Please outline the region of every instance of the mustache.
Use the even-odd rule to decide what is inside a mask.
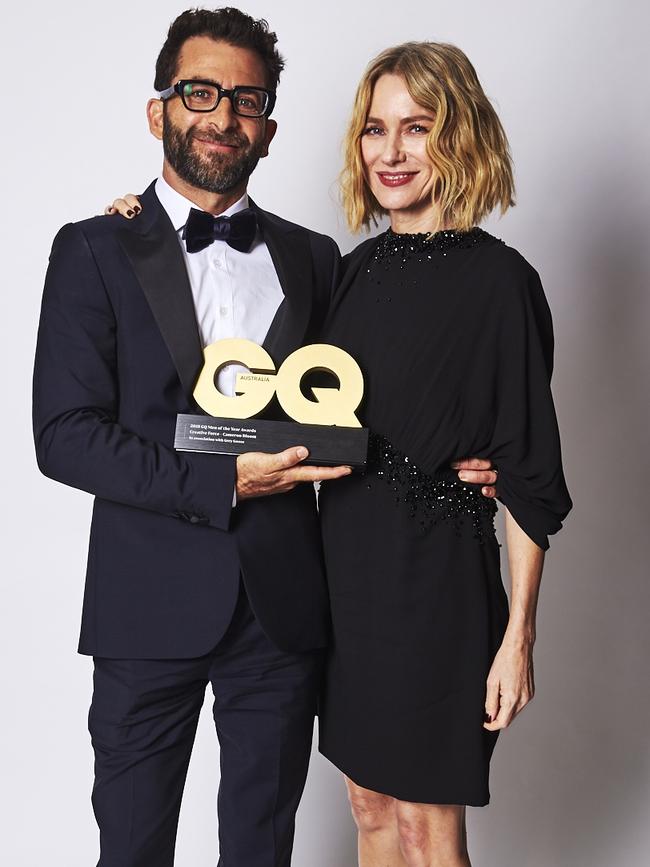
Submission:
[[[200,138],[201,140],[228,146],[245,147],[250,144],[248,140],[243,134],[232,133],[228,135],[219,133],[210,129],[193,129],[188,131],[187,136],[188,142],[195,138]]]

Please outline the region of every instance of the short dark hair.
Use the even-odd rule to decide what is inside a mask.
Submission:
[[[182,48],[185,42],[192,37],[206,36],[216,41],[221,41],[256,52],[263,62],[266,69],[267,86],[274,91],[277,89],[281,72],[286,62],[276,49],[277,35],[269,29],[268,21],[261,19],[255,19],[235,7],[223,7],[214,10],[198,9],[189,9],[180,14],[171,24],[164,44],[157,59],[155,72],[154,89],[159,92],[172,85]]]

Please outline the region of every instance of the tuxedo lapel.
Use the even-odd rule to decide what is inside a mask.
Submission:
[[[192,393],[203,362],[203,355],[191,288],[185,264],[176,233],[167,215],[156,196],[153,183],[142,196],[143,212],[119,233],[119,240],[131,264],[173,361],[188,399],[194,404]]]
[[[251,207],[255,208],[261,230],[277,272],[285,297],[272,322],[263,345],[278,367],[288,355],[302,345],[308,328],[312,309],[313,295],[313,265],[308,233],[300,228],[260,209],[251,201]]]
[[[176,233],[151,184],[142,196],[143,212],[118,234],[119,240],[131,264],[173,361],[188,399],[193,403],[192,393],[203,363],[203,350],[197,324],[192,292],[185,264]],[[273,261],[285,297],[274,317],[263,345],[270,354],[278,367],[288,355],[303,344],[312,312],[313,266],[308,233],[300,228],[260,209],[251,202],[258,216],[259,225]]]

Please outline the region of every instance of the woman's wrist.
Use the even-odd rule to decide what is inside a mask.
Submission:
[[[534,645],[536,638],[536,630],[535,623],[527,620],[511,619],[508,624],[504,637],[504,643],[519,646],[530,646]]]

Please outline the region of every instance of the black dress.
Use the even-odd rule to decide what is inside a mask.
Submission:
[[[360,786],[408,801],[482,806],[489,802],[489,762],[498,735],[483,729],[486,677],[507,625],[508,603],[500,573],[500,550],[494,534],[495,503],[481,495],[480,487],[460,483],[449,462],[467,455],[491,458],[499,470],[498,496],[528,535],[543,549],[572,506],[562,472],[559,438],[550,388],[553,348],[551,316],[537,273],[516,251],[477,227],[466,234],[447,231],[432,235],[398,235],[390,231],[362,244],[347,258],[345,278],[334,302],[324,339],[351,352],[363,369],[367,387],[359,418],[371,431],[369,472],[321,485],[320,505],[333,619],[333,639],[320,715],[320,751]]]

